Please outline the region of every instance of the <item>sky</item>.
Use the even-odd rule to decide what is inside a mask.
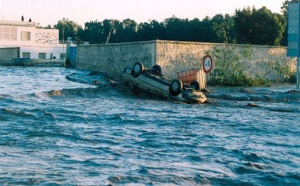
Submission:
[[[24,16],[25,21],[31,18],[33,22],[39,23],[42,26],[55,25],[60,20],[64,18],[68,19],[77,23],[84,27],[84,23],[92,21],[102,21],[105,19],[116,19],[120,21],[128,18],[134,20],[138,23],[144,22],[148,22],[151,20],[155,20],[160,22],[167,18],[174,16],[183,19],[187,18],[190,20],[197,18],[201,20],[207,16],[211,18],[217,14],[224,14],[235,15],[235,10],[249,7],[259,9],[264,6],[265,6],[274,13],[281,13],[281,7],[284,1],[285,0],[0,0],[0,20],[20,21],[22,16]]]

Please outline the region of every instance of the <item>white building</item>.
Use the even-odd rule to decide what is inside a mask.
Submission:
[[[19,57],[22,57],[34,59],[49,59],[53,58],[60,59],[64,57],[66,49],[64,44],[59,44],[59,29],[47,29],[37,28],[36,22],[14,21],[8,21],[0,20],[0,48],[20,47],[20,53]]]

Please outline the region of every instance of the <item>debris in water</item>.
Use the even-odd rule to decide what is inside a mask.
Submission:
[[[57,90],[51,90],[53,91],[49,91],[48,94],[48,95],[53,96],[62,96],[62,95],[61,91]]]
[[[247,106],[250,107],[259,107],[259,106],[253,103],[248,103]]]

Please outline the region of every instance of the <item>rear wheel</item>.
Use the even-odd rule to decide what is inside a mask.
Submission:
[[[200,85],[198,81],[195,80],[191,82],[190,87],[195,89],[196,90],[200,90]]]
[[[140,76],[139,75],[144,71],[144,65],[142,63],[138,62],[136,62],[133,67],[131,71],[131,75],[136,78]]]
[[[183,88],[183,83],[178,79],[173,79],[169,87],[169,92],[172,96],[176,96],[180,94]]]
[[[158,75],[162,75],[162,71],[160,66],[158,65],[154,65],[151,70],[152,70],[152,72]]]

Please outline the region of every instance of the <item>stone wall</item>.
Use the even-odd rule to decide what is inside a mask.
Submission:
[[[272,81],[282,81],[283,75],[281,71],[286,67],[290,69],[295,72],[296,68],[296,58],[291,58],[287,57],[287,48],[285,47],[258,46],[248,45],[232,45],[230,46],[222,46],[222,50],[228,51],[224,53],[230,56],[230,53],[233,53],[233,57],[238,58],[244,66],[249,76],[253,78],[256,77],[260,77],[265,78]],[[220,64],[224,63],[225,59],[221,58],[216,60],[216,64]],[[217,68],[221,65],[216,65]]]
[[[105,71],[117,79],[122,73],[123,69],[127,66],[132,66],[135,62],[139,61],[144,63],[145,67],[150,68],[155,64],[161,65],[163,74],[172,78],[176,78],[176,72],[193,68],[201,68],[203,58],[206,54],[210,54],[213,58],[214,64],[213,70],[208,77],[211,78],[218,76],[218,68],[221,68],[229,62],[240,62],[245,68],[247,73],[252,77],[256,77],[258,76],[268,78],[269,80],[280,81],[282,78],[276,70],[276,65],[282,67],[287,67],[295,71],[296,63],[296,58],[288,58],[286,54],[287,50],[286,47],[258,46],[256,45],[232,45],[209,43],[186,42],[168,41],[157,40],[155,41],[112,44],[94,45],[80,45],[77,49],[77,63],[76,67],[82,69],[98,70]]]
[[[208,53],[212,55],[210,51],[211,51],[213,46],[217,46],[217,44],[204,43],[188,42],[166,41],[157,41],[157,59],[156,63],[161,66],[164,73],[166,75],[173,78],[176,78],[176,72],[177,72],[194,68],[201,68],[202,66],[203,57]]]
[[[206,54],[210,54],[212,56],[214,64],[212,71],[208,77],[211,78],[218,75],[217,73],[218,69],[229,63],[235,63],[240,62],[245,68],[245,72],[251,77],[263,77],[273,81],[281,81],[282,77],[276,70],[276,68],[282,68],[286,67],[295,72],[296,68],[296,58],[291,58],[287,57],[287,51],[286,47],[263,46],[257,45],[232,45],[209,43],[186,42],[166,41],[157,41],[157,59],[156,63],[162,66],[163,73],[175,79],[176,75],[174,72],[176,72],[192,68],[202,68],[202,64],[203,58]]]
[[[132,67],[135,62],[143,62],[145,66],[153,66],[155,63],[155,41],[149,42],[140,42],[128,43],[112,44],[90,45],[81,45],[77,46],[77,55],[76,68],[100,71],[104,71],[114,78],[118,79],[122,73],[125,67]]]
[[[0,61],[9,61],[14,58],[18,58],[19,57],[20,49],[19,47],[15,47],[13,48],[0,48]]]

